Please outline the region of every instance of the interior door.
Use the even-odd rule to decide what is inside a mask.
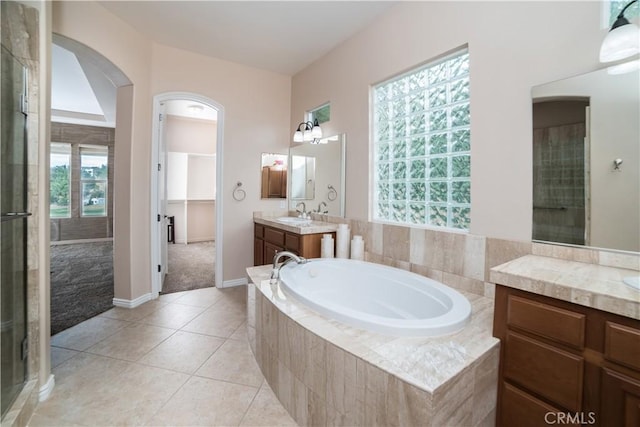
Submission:
[[[26,298],[27,272],[27,218],[31,215],[27,210],[27,153],[26,130],[26,100],[27,74],[26,69],[3,45],[1,55],[1,88],[2,94],[0,112],[2,123],[0,149],[0,211],[1,215],[0,228],[0,276],[1,376],[1,412],[3,417],[22,389],[26,376],[27,357]]]
[[[165,277],[168,272],[168,232],[167,199],[167,159],[168,157],[164,132],[165,115],[163,102],[160,109],[159,128],[158,136],[159,140],[158,161],[157,170],[158,168],[158,205],[157,209],[158,215],[158,226],[160,265],[158,269],[160,288],[161,292]]]

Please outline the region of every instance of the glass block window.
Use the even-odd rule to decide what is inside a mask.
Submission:
[[[609,0],[609,28],[614,23],[622,9],[628,4],[630,0]],[[640,14],[640,7],[639,3],[633,3],[625,12],[625,17],[632,22],[636,21],[636,20]]]
[[[319,124],[330,121],[330,102],[308,112],[307,115],[308,116],[307,120],[314,123],[317,118]]]
[[[373,204],[373,219],[408,224],[439,226],[468,230],[470,222],[470,105],[469,82],[469,56],[466,49],[379,84],[373,88],[374,199]]]
[[[100,146],[82,146],[80,149],[80,185],[82,205],[82,216],[107,216],[107,194],[108,172],[108,148]]]
[[[71,178],[71,145],[63,143],[51,143],[50,158],[50,218],[69,218],[71,214],[70,182]]]

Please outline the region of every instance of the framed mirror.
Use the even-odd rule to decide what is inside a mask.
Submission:
[[[341,134],[321,139],[319,144],[302,143],[292,146],[289,151],[290,179],[289,187],[290,209],[295,210],[297,205],[304,201],[307,212],[313,212],[326,213],[333,216],[345,216],[345,163],[346,134]]]
[[[262,153],[261,164],[261,199],[283,198],[287,197],[287,169],[288,156],[285,154]]]
[[[532,91],[533,105],[533,240],[639,252],[640,248],[640,127],[637,122],[640,115],[639,70],[624,74],[612,74],[604,69],[535,87]]]

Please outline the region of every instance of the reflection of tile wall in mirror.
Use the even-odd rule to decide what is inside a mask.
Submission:
[[[556,119],[567,112],[559,110],[545,116],[541,115],[542,103],[561,105],[574,105],[578,102],[586,102],[589,106],[579,111],[581,118],[568,119],[562,126],[583,122],[585,126],[585,137],[577,138],[580,146],[575,149],[549,150],[539,162],[554,163],[554,173],[542,180],[534,164],[533,191],[533,228],[548,227],[551,233],[541,238],[534,232],[533,237],[552,242],[563,242],[553,230],[558,224],[551,219],[577,214],[567,207],[571,200],[559,200],[557,190],[544,190],[541,186],[564,188],[567,183],[566,164],[576,161],[570,157],[580,156],[584,161],[582,176],[584,190],[577,187],[567,193],[570,199],[584,198],[584,213],[579,214],[580,218],[563,219],[573,224],[578,221],[585,222],[583,234],[586,246],[640,252],[640,139],[640,127],[637,122],[640,115],[640,72],[636,70],[625,74],[611,75],[606,68],[597,71],[534,87],[532,91],[534,135],[547,132],[549,138],[534,138],[534,145],[545,139],[547,145],[559,146],[567,142],[561,139],[572,132],[549,132],[559,123],[551,123],[549,117]],[[553,195],[552,199],[536,202],[536,194]],[[619,169],[615,169],[615,159],[624,160]],[[545,217],[546,224],[540,224],[540,217]],[[532,153],[541,153],[535,147]]]

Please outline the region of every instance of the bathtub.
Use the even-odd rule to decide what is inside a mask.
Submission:
[[[280,285],[284,292],[308,306],[320,314],[340,321],[348,325],[382,334],[396,336],[436,336],[454,333],[462,329],[468,323],[471,311],[471,305],[465,297],[455,290],[437,281],[400,269],[367,262],[344,259],[314,259],[304,264],[289,263],[280,270]]]

